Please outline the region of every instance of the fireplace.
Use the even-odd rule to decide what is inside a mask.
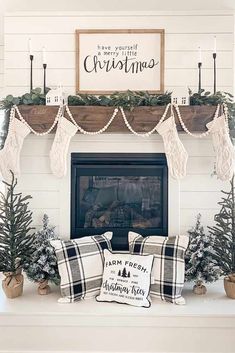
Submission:
[[[128,250],[128,230],[136,231],[144,236],[151,235],[168,235],[168,172],[165,154],[141,153],[72,153],[71,158],[71,238],[76,238],[88,235],[96,234],[100,234],[106,231],[113,231],[113,250]]]

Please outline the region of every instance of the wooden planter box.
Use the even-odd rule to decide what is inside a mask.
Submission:
[[[71,106],[70,110],[77,123],[84,129],[91,132],[101,129],[108,122],[114,111],[114,107],[86,106]],[[128,121],[137,132],[148,132],[153,128],[163,115],[165,108],[164,106],[158,106],[156,107],[136,107],[131,111],[125,110]],[[43,132],[49,128],[52,124],[59,108],[55,106],[33,106],[21,105],[19,109],[25,120],[38,132]],[[192,132],[201,132],[206,131],[206,124],[213,119],[213,117],[217,106],[181,106],[180,109],[181,115],[184,122],[188,129]],[[125,125],[120,111],[119,111],[113,122],[105,132],[108,133],[130,133],[130,132]],[[182,131],[182,129],[175,111],[175,118],[178,131]],[[170,116],[170,110],[169,108],[168,116]]]

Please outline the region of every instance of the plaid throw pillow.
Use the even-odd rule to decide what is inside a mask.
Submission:
[[[157,298],[177,304],[185,304],[185,300],[181,295],[184,284],[185,266],[184,256],[187,248],[189,239],[188,236],[176,236],[172,237],[152,236],[145,237],[133,232],[129,232],[129,247],[131,254],[141,254],[143,255],[150,254],[154,255],[154,258],[152,274],[152,282],[150,290],[150,295]]]
[[[83,299],[94,297],[99,294],[102,280],[104,259],[103,252],[104,249],[112,249],[111,244],[112,232],[107,232],[102,235],[89,236],[78,239],[70,240],[66,241],[56,240],[51,241],[51,244],[54,248],[56,253],[58,264],[59,273],[61,278],[61,285],[60,283],[62,299],[61,297],[58,302],[72,302]]]

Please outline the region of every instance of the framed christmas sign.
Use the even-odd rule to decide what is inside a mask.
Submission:
[[[152,93],[164,93],[164,29],[127,29],[115,30],[111,30],[76,30],[76,89],[77,93],[105,94],[109,94],[115,91],[123,91],[130,90],[137,91],[146,90]]]

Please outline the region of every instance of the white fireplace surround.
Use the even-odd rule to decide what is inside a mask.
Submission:
[[[24,193],[31,194],[33,198],[29,204],[33,212],[34,224],[37,228],[41,226],[42,214],[47,213],[50,219],[51,223],[55,225],[61,238],[70,238],[70,172],[71,152],[92,153],[164,153],[164,148],[161,137],[157,134],[148,138],[143,138],[128,134],[104,134],[95,136],[91,136],[78,134],[72,138],[70,145],[67,161],[67,173],[66,177],[59,179],[50,172],[49,153],[55,135],[51,134],[46,136],[40,137],[30,134],[25,140],[22,150],[21,157],[21,174],[19,178],[19,190]],[[169,208],[168,220],[169,235],[180,234],[184,234],[195,222],[196,215],[201,212],[206,225],[212,224],[214,215],[218,209],[217,203],[221,196],[220,190],[227,188],[227,183],[219,181],[216,177],[211,177],[211,173],[213,172],[214,154],[210,138],[195,140],[181,133],[180,137],[189,155],[187,170],[187,176],[180,182],[169,177],[169,198],[168,202]]]

